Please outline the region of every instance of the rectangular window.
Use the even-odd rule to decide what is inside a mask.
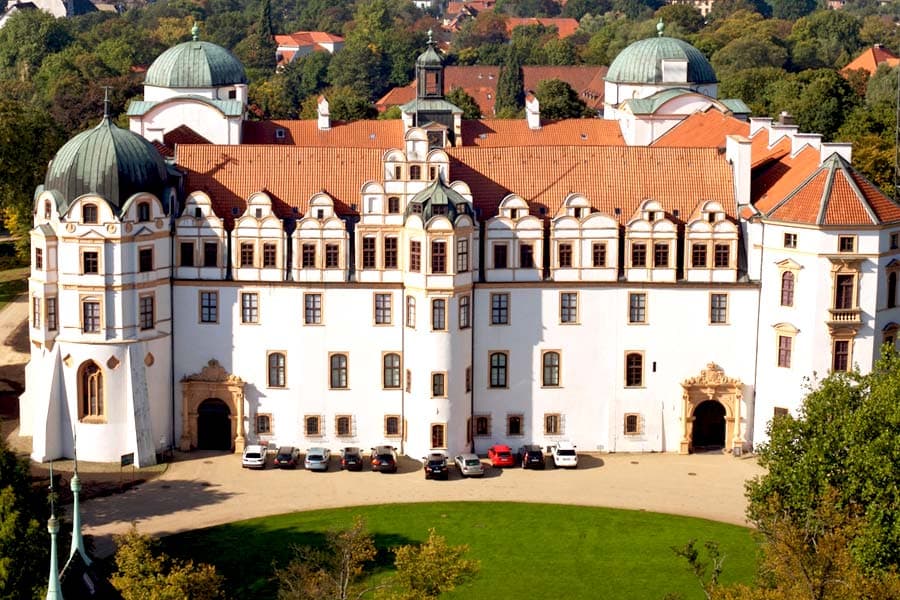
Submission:
[[[43,270],[43,248],[35,248],[35,254],[34,265],[36,270]]]
[[[900,233],[890,233],[890,249],[893,250],[900,248]]]
[[[778,367],[789,368],[791,365],[792,337],[788,336],[778,336]]]
[[[384,431],[386,437],[400,437],[401,433],[400,426],[400,417],[396,415],[386,415],[384,419]]]
[[[304,418],[305,435],[308,437],[317,437],[322,435],[321,422],[320,416],[316,415],[306,415]]]
[[[318,293],[308,293],[304,295],[304,323],[307,325],[318,325],[322,323],[322,295]]]
[[[139,251],[139,272],[148,272],[153,270],[153,248],[141,248]]]
[[[376,267],[376,238],[372,236],[362,238],[362,269],[372,269]]]
[[[330,365],[330,388],[335,389],[346,389],[348,386],[348,355],[341,353],[333,354],[329,357]]]
[[[393,196],[388,198],[388,214],[396,214],[400,212],[400,201],[399,197]]]
[[[492,245],[493,255],[493,268],[498,269],[506,269],[508,266],[508,245],[504,243],[496,243]]]
[[[460,330],[470,327],[470,298],[467,294],[459,297],[458,317]]]
[[[392,320],[391,294],[375,294],[374,315],[375,323],[381,325],[387,325],[391,324]]]
[[[643,355],[639,353],[634,352],[626,354],[625,367],[625,381],[626,387],[639,387],[643,386]]]
[[[214,267],[218,266],[218,244],[215,242],[204,242],[204,267]]]
[[[656,243],[654,246],[654,268],[669,268],[669,243]]]
[[[457,242],[457,273],[463,273],[469,270],[469,239],[459,239]]]
[[[556,351],[549,351],[542,354],[542,387],[558,387],[560,384],[560,353]]]
[[[411,241],[409,247],[410,261],[409,267],[410,271],[417,272],[421,271],[421,241]]]
[[[607,244],[604,242],[593,242],[592,247],[592,263],[593,267],[605,267],[607,262]]]
[[[268,386],[282,388],[286,386],[286,358],[284,353],[280,352],[273,352],[268,355]]]
[[[446,396],[445,381],[446,373],[432,373],[432,397],[442,397]]]
[[[350,437],[352,434],[352,415],[337,415],[335,418],[335,428],[336,436],[341,437]]]
[[[850,344],[849,340],[836,340],[833,344],[833,371],[848,371],[850,366],[849,353]]]
[[[641,433],[640,420],[640,415],[632,413],[624,415],[624,435],[638,435]]]
[[[146,296],[141,296],[139,300],[139,308],[140,328],[143,330],[153,329],[155,322],[155,314],[154,297],[150,295]]]
[[[838,243],[839,248],[839,252],[844,253],[851,253],[855,251],[855,236],[839,236]]]
[[[273,268],[277,267],[277,246],[273,243],[263,243],[263,268]]]
[[[631,262],[631,267],[647,267],[647,248],[645,243],[632,243]]]
[[[256,418],[256,433],[264,435],[271,434],[272,430],[271,425],[271,415],[265,414],[258,414]]]
[[[438,240],[432,242],[431,247],[432,260],[431,267],[431,273],[446,273],[446,242]]]
[[[707,244],[703,243],[692,244],[691,265],[694,268],[707,268]]]
[[[82,303],[82,329],[83,333],[100,333],[100,302],[87,300]]]
[[[646,293],[629,293],[629,323],[646,323]]]
[[[572,245],[569,243],[560,243],[558,246],[558,264],[560,268],[571,268],[573,264],[572,259]]]
[[[561,415],[557,413],[544,414],[544,435],[560,435],[562,432],[562,422]]]
[[[721,293],[714,293],[710,295],[710,323],[717,324],[723,324],[727,323],[727,294]]]
[[[412,374],[410,369],[405,370],[405,389],[406,393],[411,393]]]
[[[489,415],[480,415],[475,417],[474,424],[474,436],[486,437],[491,435],[491,419]]]
[[[34,296],[32,299],[32,328],[41,328],[41,318],[42,312],[41,308],[42,300],[40,297]]]
[[[432,330],[446,330],[446,300],[442,299],[432,299]]]
[[[400,380],[401,362],[399,353],[388,353],[383,355],[383,387],[387,389],[400,389]]]
[[[514,414],[512,415],[507,415],[507,436],[524,436],[524,416],[520,414]]]
[[[854,276],[847,274],[841,274],[836,276],[835,283],[835,298],[834,309],[849,309],[854,308],[853,287],[854,289]]]
[[[99,274],[99,254],[95,251],[87,251],[82,254],[83,274]]]
[[[385,269],[394,269],[398,268],[398,238],[393,236],[389,237],[385,237],[383,241],[383,260]]]
[[[194,242],[180,242],[180,250],[179,265],[183,267],[194,267]]]
[[[716,244],[714,250],[714,268],[728,268],[730,264],[730,245],[726,244]]]
[[[253,267],[254,263],[254,249],[252,243],[240,243],[240,267]]]
[[[301,268],[316,268],[316,245],[312,243],[303,243],[301,251]]]
[[[241,293],[241,319],[242,323],[259,323],[259,314],[258,293]]]
[[[793,233],[784,233],[784,248],[795,249],[797,246],[797,234]]]
[[[57,301],[56,297],[48,297],[46,300],[46,322],[48,331],[56,331],[58,326],[57,323]]]
[[[561,323],[577,323],[577,293],[571,292],[560,292],[560,319]]]
[[[466,368],[465,375],[465,390],[467,393],[472,391],[472,373],[471,366]]]
[[[509,325],[509,293],[496,293],[491,295],[491,325]]]
[[[531,269],[535,267],[534,254],[534,247],[532,244],[522,243],[519,247],[519,267],[525,269]]]
[[[489,384],[491,388],[503,388],[507,387],[508,381],[508,373],[507,369],[508,363],[508,354],[505,352],[492,352],[489,356],[489,369],[490,373]]]
[[[325,244],[325,269],[334,269],[339,267],[340,246],[337,244]]]
[[[200,292],[200,319],[202,323],[216,323],[218,320],[218,292],[212,291],[204,292]]]
[[[406,326],[410,328],[416,328],[416,301],[415,297],[411,296],[406,296]]]

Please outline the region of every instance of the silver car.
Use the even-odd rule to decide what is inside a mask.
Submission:
[[[308,448],[306,455],[304,464],[306,469],[314,471],[327,471],[329,467],[330,455],[330,449],[318,447]]]
[[[484,472],[483,464],[476,454],[470,453],[465,453],[456,456],[454,460],[457,467],[462,475],[466,477],[476,477],[483,476]]]

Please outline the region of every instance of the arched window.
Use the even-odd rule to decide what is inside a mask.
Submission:
[[[105,416],[103,374],[99,366],[91,360],[82,365],[79,371],[79,389],[80,409],[79,419],[84,420],[103,420]]]
[[[887,297],[887,308],[893,308],[896,306],[897,272],[895,271],[891,271],[888,276]]]
[[[445,428],[443,424],[434,424],[431,428],[431,448],[442,448],[446,447],[445,436]]]
[[[137,207],[137,217],[138,222],[146,222],[150,220],[150,202],[140,202]]]
[[[781,306],[793,306],[794,298],[794,275],[791,271],[786,271],[782,274],[781,285]]]
[[[340,437],[346,437],[351,435],[351,416],[338,416],[335,423],[336,435]]]
[[[626,387],[639,387],[643,385],[643,356],[639,353],[630,353],[626,355],[626,371],[625,375],[626,383]]]
[[[330,387],[333,389],[343,389],[348,387],[348,371],[347,364],[348,362],[346,354],[333,354],[330,358]]]
[[[45,200],[44,205],[44,218],[46,219],[50,219],[52,214],[52,206],[50,201],[49,200]]]
[[[508,358],[506,353],[502,352],[495,352],[490,354],[490,388],[503,388],[507,387],[507,364]]]
[[[400,388],[400,355],[396,353],[389,353],[384,355],[383,360],[383,388]]]
[[[285,354],[280,352],[272,352],[268,358],[268,387],[285,387],[286,383],[286,365]]]
[[[94,224],[98,223],[98,207],[94,204],[85,204],[83,207],[83,223],[88,224]]]
[[[543,353],[543,372],[542,385],[546,387],[555,387],[559,386],[560,353],[553,351]]]

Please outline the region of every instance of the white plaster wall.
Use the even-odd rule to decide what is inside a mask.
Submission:
[[[163,142],[163,134],[185,125],[214,144],[240,144],[241,116],[227,117],[215,107],[197,101],[185,100],[167,102],[155,107],[142,116],[130,118],[130,130],[141,135],[151,141]]]

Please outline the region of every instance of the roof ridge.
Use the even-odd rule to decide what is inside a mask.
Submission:
[[[824,162],[813,172],[816,173],[825,169],[827,174],[826,181],[823,187],[822,195],[820,201],[819,211],[816,218],[816,225],[823,225],[830,201],[836,169],[833,164],[834,162],[830,156],[827,162],[833,163],[827,167]]]
[[[767,211],[762,215],[766,217],[775,213],[785,205],[818,176],[822,169],[821,164],[819,167],[813,170],[811,174],[806,177],[803,181],[781,200],[776,203]]]
[[[857,184],[852,174],[857,172],[855,168],[839,154],[835,151],[829,158],[835,157],[838,164],[848,183],[872,221],[872,223],[877,225],[882,223],[868,201],[865,195]]]

